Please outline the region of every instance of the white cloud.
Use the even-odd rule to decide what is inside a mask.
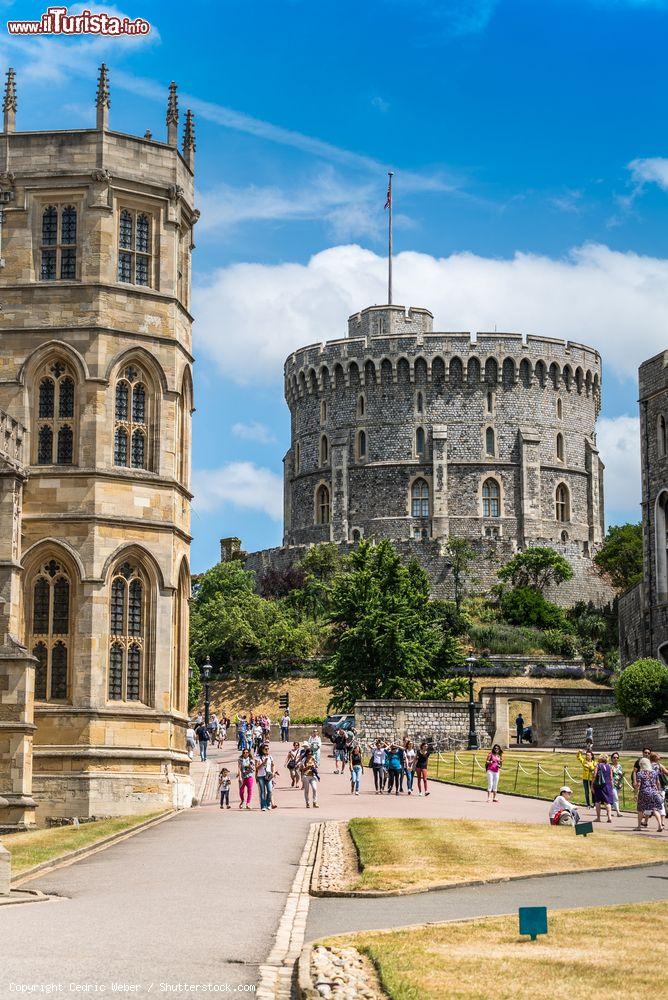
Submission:
[[[638,521],[640,517],[641,481],[640,456],[639,421],[637,417],[623,415],[615,418],[600,418],[597,427],[597,442],[601,457],[606,466],[604,481],[606,507],[614,511],[622,511],[636,510]]]
[[[443,259],[413,252],[399,253],[394,262],[395,302],[429,307],[435,314],[435,330],[507,330],[584,342],[598,348],[607,364],[622,377],[634,378],[639,362],[665,347],[668,309],[668,260],[614,251],[604,245],[586,244],[557,259],[522,252],[509,259],[492,259],[462,252]],[[345,336],[347,316],[365,306],[386,301],[386,259],[355,245],[333,247],[315,255],[305,264],[234,264],[213,272],[207,285],[196,289],[196,333],[199,349],[207,353],[226,375],[241,383],[280,381],[285,357],[299,346]]]
[[[232,427],[232,434],[244,440],[255,441],[264,444],[274,443],[276,438],[272,431],[265,425],[259,422],[255,421],[248,424],[240,423],[235,423]]]
[[[631,173],[631,178],[637,189],[641,189],[645,184],[650,183],[656,184],[663,190],[668,190],[668,159],[659,157],[652,157],[648,158],[639,158],[635,159],[629,163],[628,168]]]
[[[210,470],[196,470],[193,475],[195,500],[194,505],[196,510],[205,511],[212,511],[229,504],[238,508],[261,511],[269,516],[272,520],[281,521],[283,514],[283,478],[267,468],[259,467],[249,462],[232,462],[218,469]]]

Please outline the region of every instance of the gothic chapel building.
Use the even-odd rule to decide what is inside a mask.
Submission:
[[[190,430],[193,405],[190,298],[193,228],[199,214],[194,207],[194,127],[191,112],[186,113],[182,152],[178,147],[177,86],[169,86],[166,141],[124,134],[110,129],[108,74],[100,67],[95,129],[17,132],[15,72],[7,72],[0,150],[0,793],[0,828],[19,828],[52,816],[97,816],[145,812],[166,805],[189,805],[192,792],[184,735],[187,719],[190,479]]]

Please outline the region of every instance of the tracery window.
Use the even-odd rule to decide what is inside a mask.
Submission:
[[[566,522],[570,520],[570,497],[568,487],[562,483],[557,486],[555,494],[555,514],[557,522]]]
[[[114,462],[116,466],[144,469],[148,468],[148,409],[147,384],[143,372],[136,365],[132,364],[124,368],[118,377],[115,388],[115,401]]]
[[[417,518],[424,518],[429,517],[429,486],[426,480],[422,478],[418,478],[413,483],[411,487],[411,516]]]
[[[40,275],[42,280],[76,279],[77,235],[77,209],[71,205],[49,205],[43,210],[41,232],[41,254]]]
[[[110,597],[110,643],[109,654],[108,699],[114,701],[142,701],[144,683],[146,596],[146,584],[138,565],[126,561],[118,566],[111,580]]]
[[[59,561],[52,558],[40,565],[31,582],[30,589],[32,603],[30,625],[29,647],[37,660],[35,671],[35,700],[40,701],[62,701],[68,698],[68,669],[71,645],[71,587],[68,573]]]
[[[319,524],[328,524],[330,521],[330,495],[328,487],[324,484],[319,486],[316,492],[316,522]]]
[[[146,213],[125,208],[120,211],[119,220],[118,251],[118,278],[119,282],[148,286],[152,284],[151,277],[152,256],[151,251],[151,217]]]
[[[490,518],[496,518],[500,517],[500,486],[496,479],[490,477],[483,482],[482,491],[482,499],[483,517]]]
[[[38,465],[71,465],[74,461],[75,437],[75,415],[76,393],[75,381],[70,369],[63,361],[58,359],[49,363],[37,374],[36,435],[37,444],[35,460]]]

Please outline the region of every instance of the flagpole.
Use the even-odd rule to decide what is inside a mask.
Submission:
[[[389,213],[388,226],[388,304],[392,305],[392,267],[393,245],[393,216],[392,193],[392,184],[393,172],[388,172],[389,181],[388,190]]]

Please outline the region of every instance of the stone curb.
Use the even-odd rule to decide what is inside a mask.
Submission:
[[[53,898],[45,894],[38,890],[23,890],[13,889],[9,896],[4,896],[0,897],[0,909],[5,906],[47,901]],[[11,898],[11,893],[17,893],[22,891],[25,893],[25,897],[16,898]]]
[[[118,841],[125,839],[148,828],[170,819],[184,810],[170,810],[158,816],[135,826],[108,836],[96,842],[81,848],[66,853],[57,858],[41,863],[14,875],[9,882],[13,885],[19,885],[44,871],[57,868],[67,863],[78,860],[107,847],[111,846]]]

